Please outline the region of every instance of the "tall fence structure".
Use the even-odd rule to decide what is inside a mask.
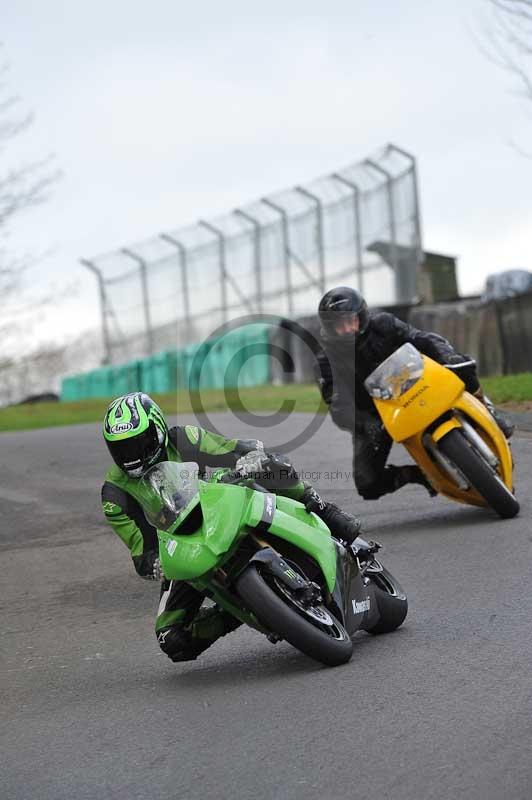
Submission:
[[[212,220],[201,220],[189,227],[169,231],[104,256],[81,260],[96,276],[100,293],[104,363],[115,364],[205,339],[220,326],[239,316],[253,314],[274,314],[294,319],[314,312],[322,292],[341,282],[359,287],[371,305],[406,304],[415,301],[422,247],[415,157],[391,143],[374,156],[333,174],[267,197]]]

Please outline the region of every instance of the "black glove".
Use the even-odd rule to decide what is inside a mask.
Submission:
[[[466,390],[474,395],[480,387],[477,374],[477,366],[475,360],[457,353],[454,357],[449,358],[447,363],[444,364],[445,367],[451,370],[465,383]]]
[[[251,453],[239,459],[234,470],[230,470],[219,479],[221,483],[257,483],[270,491],[275,492],[295,486],[299,481],[299,477],[290,460],[282,454],[268,453],[261,452],[255,457]]]
[[[164,575],[162,569],[160,559],[157,555],[153,562],[151,579],[154,580],[160,581],[164,579]]]
[[[149,580],[162,580],[164,576],[163,575],[160,560],[157,551],[149,551],[139,556],[134,556],[133,560],[135,568],[140,577]]]
[[[293,465],[288,457],[283,454],[269,453],[263,463],[261,470],[262,474],[255,477],[257,482],[272,492],[277,492],[294,487],[299,483],[299,477]]]

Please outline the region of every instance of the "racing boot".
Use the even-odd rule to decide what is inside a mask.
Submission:
[[[405,465],[398,467],[394,467],[390,464],[385,470],[394,470],[393,475],[393,487],[390,491],[395,491],[408,484],[417,484],[425,487],[431,497],[437,496],[437,492],[430,483],[418,465]]]
[[[342,510],[334,504],[323,500],[313,487],[307,485],[301,499],[308,513],[313,512],[324,521],[329,528],[334,537],[338,538],[350,544],[352,544],[359,534],[361,527],[361,520],[358,518]]]
[[[179,625],[170,626],[156,631],[157,640],[162,651],[174,662],[178,662],[194,660],[218,639],[239,627],[242,623],[228,612],[215,606],[210,608],[201,609],[196,616],[191,624],[185,628]]]
[[[480,389],[473,395],[482,402],[493,417],[496,423],[503,433],[506,439],[510,439],[515,429],[515,426],[506,416],[496,409],[491,400]]]

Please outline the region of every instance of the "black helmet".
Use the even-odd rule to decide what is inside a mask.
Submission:
[[[339,286],[327,292],[321,299],[318,309],[318,313],[326,338],[344,341],[354,341],[359,334],[364,333],[369,323],[369,313],[367,304],[362,295],[354,289],[344,286]],[[349,331],[346,325],[346,330],[342,332],[342,323],[350,320],[358,320],[358,329]]]
[[[135,392],[117,398],[111,403],[104,418],[103,435],[113,460],[129,477],[138,478],[151,466],[166,457],[166,449],[168,442],[168,428],[160,407],[145,393]]]

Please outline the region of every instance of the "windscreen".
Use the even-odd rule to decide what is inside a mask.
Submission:
[[[412,345],[408,343],[399,348],[376,369],[364,382],[364,386],[372,397],[383,400],[396,399],[409,390],[419,379],[423,373],[423,358],[417,349]]]
[[[198,465],[194,462],[161,462],[152,467],[141,479],[142,497],[141,501],[145,516],[149,523],[158,529],[167,532],[196,496],[199,490]]]

